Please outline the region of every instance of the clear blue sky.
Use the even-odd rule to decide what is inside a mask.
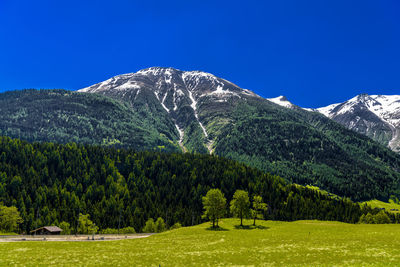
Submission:
[[[304,1],[293,0],[255,1],[250,0],[204,1],[128,1],[118,0],[108,1],[0,0],[0,91],[28,88],[61,88],[75,90],[104,80],[118,74],[133,72],[146,67],[159,66],[173,67],[183,70],[203,70],[224,78],[266,97],[285,95],[294,103],[304,107],[316,107],[343,101],[360,93],[379,94],[400,94],[400,0],[340,0],[324,1],[320,0]]]

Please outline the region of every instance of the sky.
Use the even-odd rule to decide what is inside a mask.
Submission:
[[[264,97],[275,97],[283,94],[292,102],[303,107],[319,107],[343,101],[362,93],[375,94],[400,94],[400,0],[336,0],[328,1],[314,0],[244,1],[228,0],[178,1],[78,0],[60,1],[48,0],[0,0],[0,92],[19,89],[34,88],[78,90],[119,74],[134,72],[152,66],[172,67],[183,70],[199,70],[208,72],[232,82],[243,88],[251,90]]]

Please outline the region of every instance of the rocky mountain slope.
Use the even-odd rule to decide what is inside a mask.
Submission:
[[[209,119],[203,111],[210,111],[216,108],[227,106],[232,102],[258,96],[249,90],[244,90],[232,83],[208,73],[197,71],[192,71],[186,72],[170,68],[162,68],[154,67],[147,69],[141,70],[136,73],[125,74],[117,76],[102,82],[80,90],[79,92],[97,93],[125,101],[131,104],[135,109],[139,108],[147,112],[145,117],[159,117],[160,113],[162,114],[161,123],[167,125],[173,124],[179,137],[179,144],[184,151],[213,152],[215,136],[210,128],[208,131],[204,125],[208,123]],[[155,104],[149,107],[149,103]]]
[[[399,152],[400,150],[400,95],[372,95],[362,94],[342,103],[333,104],[316,110],[350,129],[363,134],[389,147],[393,150]]]
[[[354,131],[365,135],[391,149],[396,152],[400,152],[400,95],[374,95],[362,94],[342,103],[338,103],[315,109],[302,108],[304,110],[322,113],[327,117],[341,124],[347,128]],[[283,107],[294,109],[300,108],[290,102],[283,96],[267,99]]]

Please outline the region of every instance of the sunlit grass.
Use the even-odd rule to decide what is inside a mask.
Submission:
[[[378,200],[369,200],[371,201],[362,202],[362,204],[366,204],[372,207],[373,208],[385,208],[385,211],[396,213],[400,213],[400,205],[395,203],[392,201],[388,202],[390,203],[380,201]]]
[[[273,221],[257,222],[262,227],[245,229],[237,229],[240,220],[232,219],[225,219],[219,222],[224,231],[218,231],[206,230],[210,227],[209,223],[191,227],[182,228],[141,239],[113,241],[81,242],[24,242],[0,243],[0,265],[88,265],[165,266],[221,266],[244,265],[265,266],[274,265],[289,266],[310,265],[314,266],[327,265],[361,265],[397,266],[400,262],[400,225],[355,225],[336,222],[312,221],[282,222]],[[245,225],[251,225],[253,221],[245,221]]]

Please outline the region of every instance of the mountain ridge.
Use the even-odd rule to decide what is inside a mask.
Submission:
[[[335,121],[341,124],[347,128],[356,132],[363,134],[384,145],[396,152],[400,152],[400,95],[369,95],[364,93],[356,96],[346,101],[329,105],[324,107],[312,109],[306,108],[302,108],[303,110],[318,112]],[[287,108],[292,108],[297,107],[285,98],[285,101],[275,101],[275,103]],[[283,96],[276,98],[277,99]]]

